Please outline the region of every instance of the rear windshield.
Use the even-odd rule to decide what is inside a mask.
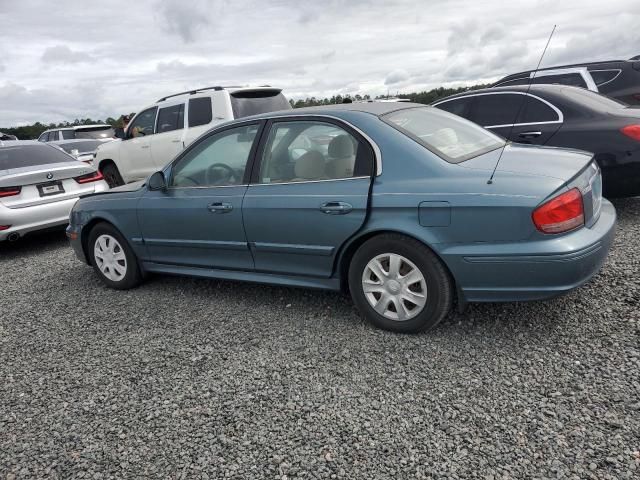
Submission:
[[[73,141],[65,143],[63,142],[57,143],[57,146],[63,149],[68,153],[71,153],[72,150],[76,150],[80,153],[86,153],[95,151],[98,147],[104,143],[98,140],[86,140],[84,141]]]
[[[74,161],[74,159],[70,157],[62,151],[49,145],[44,144],[42,145],[25,145],[7,146],[0,148],[0,171],[4,170],[65,162]]]
[[[383,120],[400,131],[450,163],[458,163],[499,148],[506,144],[503,139],[473,123],[450,113],[433,107],[416,107],[394,111],[382,116]]]
[[[75,139],[98,139],[115,138],[115,132],[113,128],[108,126],[103,127],[89,127],[80,129],[76,129],[75,134]]]
[[[291,109],[292,107],[283,94],[276,90],[258,90],[256,91],[240,91],[231,94],[231,101],[234,118],[238,118],[275,111]]]
[[[580,104],[582,106],[593,110],[610,112],[619,110],[628,106],[626,104],[600,94],[588,90],[577,88],[563,88],[560,93],[572,102]]]

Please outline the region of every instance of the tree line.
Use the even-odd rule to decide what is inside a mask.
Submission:
[[[62,128],[82,125],[97,124],[108,124],[114,127],[121,127],[123,115],[116,118],[110,117],[105,120],[81,119],[76,119],[72,122],[68,122],[44,124],[39,122],[27,126],[0,128],[0,132],[17,136],[19,140],[37,139],[45,130],[56,128]],[[417,92],[397,95],[398,98],[409,100],[416,103],[429,104],[437,100],[460,92],[488,87],[489,85],[481,84],[468,87],[450,88],[439,87],[428,91]],[[290,103],[293,108],[297,108],[337,104],[350,101],[367,101],[373,99],[368,95],[362,95],[358,94],[352,95],[348,94],[346,95],[335,95],[329,98],[323,98],[309,97],[305,99],[294,100],[290,100]],[[374,99],[384,99],[388,96],[378,96]]]

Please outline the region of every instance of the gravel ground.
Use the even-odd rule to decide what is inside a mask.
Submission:
[[[307,478],[395,479],[402,478],[608,478],[640,478],[640,198],[615,202],[620,216],[616,243],[602,272],[584,287],[560,299],[544,303],[472,305],[464,314],[452,314],[436,330],[415,337],[378,331],[361,322],[348,298],[332,293],[158,276],[134,291],[122,292],[104,289],[90,268],[75,260],[62,233],[34,236],[17,244],[0,246],[2,277],[0,331],[0,478]]]

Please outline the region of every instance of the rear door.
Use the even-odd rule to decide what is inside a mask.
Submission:
[[[156,123],[156,132],[151,139],[151,154],[153,162],[158,169],[161,169],[175,157],[184,147],[183,135],[184,133],[184,119],[185,103],[175,103],[177,104],[159,108]]]
[[[374,149],[362,136],[340,121],[318,117],[292,117],[270,121],[264,133],[252,175],[252,183],[248,189],[243,202],[243,215],[247,238],[254,257],[255,267],[257,271],[324,277],[331,277],[335,258],[342,244],[362,227],[366,217],[370,187],[375,166]]]
[[[563,118],[562,112],[552,104],[540,97],[522,92],[502,92],[500,93],[489,93],[476,95],[468,118],[478,124],[514,142],[529,144],[545,145],[558,130],[562,124]]]

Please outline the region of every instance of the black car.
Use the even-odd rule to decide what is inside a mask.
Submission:
[[[525,85],[530,82],[536,84],[559,84],[577,86],[591,90],[632,105],[640,105],[640,55],[627,60],[615,60],[544,68],[537,71],[525,71],[507,76],[495,83],[492,87],[506,86]]]
[[[640,107],[633,107],[581,88],[561,85],[532,85],[527,94],[527,86],[501,87],[464,92],[435,102],[434,106],[466,118],[514,142],[581,149],[594,153],[603,175],[604,196],[615,197],[640,195]]]

